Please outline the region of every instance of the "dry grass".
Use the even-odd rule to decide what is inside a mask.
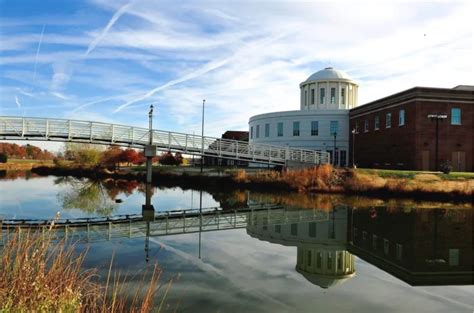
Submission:
[[[133,297],[126,292],[130,285],[127,275],[112,274],[112,259],[105,286],[99,283],[100,278],[97,274],[97,269],[86,270],[82,269],[86,251],[76,255],[75,246],[62,241],[56,242],[51,241],[53,229],[49,228],[46,232],[34,232],[17,230],[6,238],[4,238],[5,244],[1,249],[2,253],[0,267],[0,312],[28,312],[32,311],[61,312],[151,312],[161,272],[155,264],[150,280],[146,281],[146,272]]]

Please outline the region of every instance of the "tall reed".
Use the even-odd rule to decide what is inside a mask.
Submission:
[[[132,286],[137,289],[131,295],[128,291],[132,285],[128,275],[113,273],[111,260],[106,285],[101,284],[97,269],[82,269],[87,250],[76,254],[76,246],[65,241],[53,241],[54,231],[52,227],[43,231],[32,231],[17,229],[14,233],[5,235],[4,246],[0,246],[1,255],[0,268],[0,312],[27,312],[34,311],[57,312],[150,312],[154,306],[153,302],[158,289],[161,271],[156,264],[149,279],[146,278],[148,273],[144,273],[141,281],[138,286]]]

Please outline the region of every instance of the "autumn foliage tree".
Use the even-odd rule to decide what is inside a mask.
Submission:
[[[102,154],[102,157],[100,163],[103,166],[107,168],[111,168],[113,169],[117,168],[121,161],[122,157],[122,150],[117,146],[109,146],[106,151]]]
[[[35,146],[29,144],[21,146],[16,144],[10,143],[0,143],[0,153],[4,153],[8,158],[15,159],[25,159],[46,160],[50,160],[54,159],[54,155],[48,151]]]
[[[174,155],[169,151],[162,153],[159,158],[159,163],[163,165],[179,165],[183,162],[183,158],[181,154],[181,153],[178,152]]]

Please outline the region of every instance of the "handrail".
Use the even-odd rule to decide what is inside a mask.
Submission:
[[[119,145],[140,148],[149,144],[149,129],[131,126],[91,121],[73,120],[52,118],[0,116],[0,139],[10,140],[27,139],[55,141],[87,142],[101,144]],[[259,163],[286,165],[290,162],[296,162],[314,164],[330,163],[329,153],[317,151],[263,144],[254,144],[243,141],[227,139],[153,129],[152,134],[153,143],[160,150],[171,150],[189,154],[249,161]],[[205,145],[203,150],[201,144]]]

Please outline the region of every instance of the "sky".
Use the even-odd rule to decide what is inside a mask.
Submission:
[[[159,129],[200,134],[202,101],[206,99],[205,116],[205,135],[219,136],[227,130],[248,130],[248,118],[256,114],[299,109],[299,83],[315,72],[329,66],[345,71],[359,83],[359,105],[416,86],[451,88],[461,84],[474,85],[472,1],[292,1],[274,0],[232,1],[82,0],[0,0],[0,115],[64,118],[107,122],[146,127],[149,104],[155,105],[154,126]]]

